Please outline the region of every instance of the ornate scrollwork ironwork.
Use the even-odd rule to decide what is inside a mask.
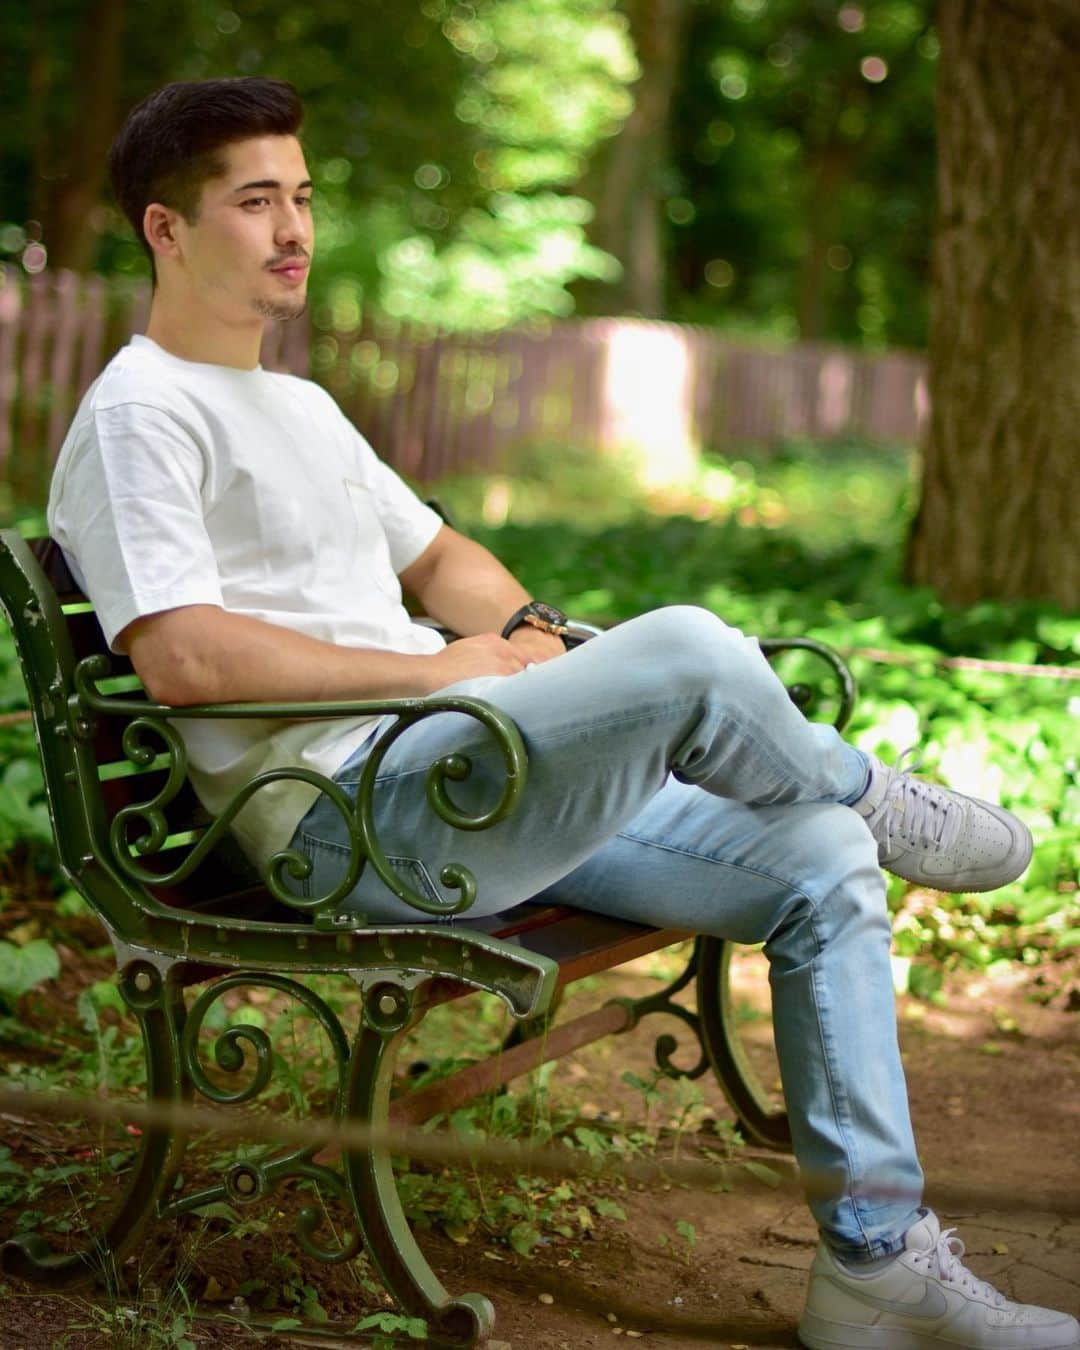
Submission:
[[[339,1085],[335,1101],[335,1112],[339,1110],[343,1099],[342,1077],[349,1055],[348,1041],[339,1020],[323,999],[306,986],[288,977],[259,972],[238,972],[227,976],[205,989],[194,1002],[187,1016],[181,1040],[182,1064],[198,1091],[216,1104],[235,1104],[252,1100],[264,1090],[273,1075],[271,1039],[262,1028],[248,1024],[238,1024],[225,1030],[215,1042],[214,1057],[219,1067],[229,1074],[235,1074],[243,1068],[245,1056],[241,1045],[245,1042],[251,1046],[257,1061],[254,1076],[245,1086],[232,1091],[216,1087],[208,1078],[199,1060],[198,1037],[208,1011],[224,994],[237,987],[256,987],[273,989],[286,994],[303,1004],[322,1026],[330,1040],[338,1070]]]
[[[181,1067],[199,1093],[218,1105],[247,1103],[259,1095],[270,1085],[274,1070],[272,1040],[263,1028],[250,1024],[233,1025],[219,1034],[213,1045],[214,1060],[228,1075],[241,1073],[246,1063],[245,1046],[251,1050],[255,1061],[250,1078],[234,1090],[217,1085],[209,1078],[200,1059],[199,1036],[210,1008],[231,989],[259,987],[281,992],[303,1004],[327,1034],[338,1074],[332,1114],[336,1120],[344,1117],[349,1044],[339,1019],[320,996],[291,978],[258,972],[236,972],[205,988],[191,1006],[180,1039]],[[347,1186],[341,1173],[313,1161],[317,1144],[277,1157],[245,1160],[232,1166],[221,1184],[170,1201],[161,1208],[162,1217],[172,1217],[220,1200],[243,1204],[262,1197],[284,1179],[299,1178],[326,1189],[348,1204]],[[308,1254],[327,1263],[349,1260],[360,1249],[360,1234],[350,1229],[336,1246],[324,1246],[313,1237],[325,1214],[313,1205],[303,1206],[296,1220],[296,1238]]]
[[[656,993],[637,1000],[617,999],[630,1011],[633,1027],[646,1015],[661,1013],[673,1016],[685,1023],[693,1032],[699,1047],[699,1060],[690,1068],[684,1069],[674,1064],[672,1057],[678,1046],[676,1038],[667,1032],[656,1039],[654,1050],[657,1066],[664,1075],[671,1078],[682,1077],[694,1080],[707,1073],[709,1065],[702,1037],[701,1024],[698,1014],[674,1002],[674,996],[687,986],[696,976],[698,961],[698,946],[695,942],[694,949],[684,969],[677,979]]]
[[[759,638],[759,646],[769,662],[785,651],[798,651],[823,662],[831,671],[837,683],[837,707],[832,724],[841,732],[849,721],[853,711],[857,694],[856,682],[850,669],[836,651],[816,639],[800,637]],[[797,682],[787,690],[793,702],[805,713],[811,712],[821,692],[814,686]]]
[[[413,889],[391,866],[378,840],[374,819],[374,781],[383,760],[394,742],[419,720],[439,713],[456,712],[477,720],[492,739],[506,772],[499,798],[487,809],[470,814],[452,800],[446,783],[464,781],[472,773],[472,760],[461,752],[440,757],[428,771],[425,789],[434,814],[453,828],[466,831],[485,830],[507,816],[516,807],[525,783],[527,758],[519,732],[509,716],[478,700],[453,695],[421,699],[325,704],[248,704],[171,707],[99,693],[96,682],[107,677],[111,668],[105,655],[95,654],[77,664],[69,718],[81,739],[92,734],[97,715],[129,717],[121,742],[126,758],[140,769],[151,768],[158,756],[145,738],[159,737],[167,762],[165,782],[149,801],[129,804],[118,811],[110,827],[109,845],[118,868],[142,885],[176,885],[188,879],[227,832],[234,819],[256,792],[275,781],[289,780],[306,783],[325,795],[343,816],[351,845],[342,879],[326,894],[306,898],[287,888],[286,876],[299,882],[311,875],[312,860],[295,849],[281,849],[270,858],[266,886],[275,899],[295,909],[315,914],[331,913],[354,888],[368,862],[392,894],[422,913],[445,917],[462,913],[476,901],[476,877],[462,864],[449,862],[438,873],[443,886],[460,893],[455,901],[433,900]],[[139,861],[161,851],[169,833],[165,810],[187,779],[187,759],[183,741],[172,722],[185,719],[322,718],[390,714],[395,720],[380,734],[367,759],[354,799],[328,776],[297,766],[265,771],[245,784],[170,872],[154,872]],[[141,829],[133,840],[130,833],[136,823]]]
[[[446,780],[462,782],[472,773],[472,760],[460,752],[439,758],[428,771],[426,782],[427,798],[437,816],[453,828],[468,831],[486,830],[511,813],[524,788],[527,757],[518,731],[511,721],[491,706],[453,697],[434,697],[419,712],[401,714],[398,721],[380,736],[367,758],[358,785],[356,801],[357,823],[365,852],[375,872],[394,894],[426,913],[443,917],[461,914],[473,904],[477,891],[476,879],[469,869],[457,863],[444,864],[438,876],[443,885],[462,894],[456,902],[433,902],[412,889],[393,870],[377,839],[374,821],[374,784],[383,760],[395,741],[422,717],[440,711],[467,712],[491,734],[503,758],[506,773],[503,789],[497,801],[487,810],[471,815],[453,803],[446,790]]]

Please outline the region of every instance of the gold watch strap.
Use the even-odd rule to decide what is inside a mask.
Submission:
[[[562,637],[566,636],[570,632],[567,626],[549,622],[532,613],[528,613],[522,616],[522,622],[542,631]]]

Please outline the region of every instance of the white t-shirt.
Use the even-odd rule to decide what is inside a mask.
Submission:
[[[111,648],[118,632],[136,617],[191,604],[210,604],[343,646],[419,654],[436,652],[445,644],[434,631],[411,622],[397,578],[435,538],[442,522],[372,450],[322,387],[290,375],[189,362],[168,353],[147,337],[137,336],[111,361],[84,397],[57,459],[48,506],[48,526],[94,606]],[[209,812],[220,814],[240,787],[258,772],[298,765],[331,776],[373,729],[371,717],[291,724],[265,720],[177,719],[172,723],[186,742],[192,784]],[[247,855],[261,868],[289,839],[319,792],[303,782],[283,780],[257,790],[232,825]]]

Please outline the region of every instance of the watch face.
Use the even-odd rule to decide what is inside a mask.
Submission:
[[[562,626],[566,621],[566,614],[554,607],[541,601],[534,601],[531,607],[536,616],[548,623]]]

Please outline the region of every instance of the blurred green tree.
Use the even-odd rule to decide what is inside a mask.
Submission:
[[[643,69],[634,112],[617,139],[600,153],[583,190],[597,205],[594,241],[624,262],[623,275],[613,288],[578,287],[587,307],[767,329],[780,336],[923,345],[933,199],[933,94],[937,49],[926,0],[623,0]]]
[[[685,46],[689,16],[689,0],[621,0],[621,9],[627,16],[641,71],[633,88],[634,106],[619,135],[602,148],[581,186],[582,195],[594,203],[595,219],[590,237],[606,252],[619,260],[622,269],[612,275],[579,284],[575,290],[586,308],[599,313],[633,313],[658,319],[668,312],[668,292],[663,210],[671,187],[676,85],[686,55]]]
[[[785,336],[858,340],[877,345],[924,345],[933,202],[934,87],[938,46],[928,0],[702,0],[694,8],[678,101],[667,214],[674,316],[723,321],[734,310]]]
[[[613,135],[633,104],[626,86],[638,73],[625,25],[610,0],[410,0],[392,7],[327,0],[307,9],[275,0],[180,0],[172,6],[127,9],[127,0],[91,0],[85,8],[68,1],[52,6],[7,8],[0,32],[13,67],[0,101],[14,132],[0,153],[7,253],[19,252],[26,232],[43,238],[51,265],[128,272],[143,270],[141,255],[120,215],[103,202],[106,150],[127,108],[167,79],[193,79],[236,74],[269,74],[293,80],[306,101],[305,143],[321,190],[323,278],[335,277],[361,297],[403,317],[453,326],[495,326],[538,313],[566,313],[572,304],[564,284],[576,275],[607,275],[616,265],[586,240],[590,204],[568,192],[599,138]]]
[[[939,101],[939,212],[935,243],[931,363],[932,418],[925,454],[921,502],[908,543],[908,579],[935,586],[951,602],[1028,598],[1051,599],[1068,610],[1080,609],[1080,551],[1077,547],[1077,505],[1080,500],[1080,456],[1078,452],[1080,340],[1080,142],[1076,137],[1080,9],[1056,0],[991,0],[974,5],[948,0],[941,6],[942,76]]]
[[[0,254],[20,254],[28,239],[45,241],[50,266],[85,270],[100,262],[98,243],[116,217],[103,203],[107,150],[127,108],[146,92],[170,78],[173,60],[190,38],[190,15],[184,3],[134,12],[126,0],[59,0],[51,5],[11,5],[0,8],[0,41],[5,67],[0,84],[0,111],[7,134],[0,152],[0,198],[4,220]]]

